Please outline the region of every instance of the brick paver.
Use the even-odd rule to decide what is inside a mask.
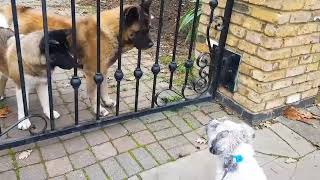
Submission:
[[[48,161],[45,163],[47,171],[48,171],[49,177],[52,177],[62,175],[73,170],[73,169],[69,160],[68,157],[65,157],[57,159],[49,161]]]
[[[152,134],[152,133],[146,130],[144,131],[143,131],[136,133],[132,135],[133,137],[137,142],[138,143],[140,144],[138,145],[144,145],[149,144],[156,141],[156,140]]]
[[[116,149],[113,146],[110,142],[108,142],[106,143],[92,147],[92,150],[94,154],[98,160],[102,160],[108,158],[112,156],[115,156],[117,153]]]
[[[88,167],[85,168],[85,171],[87,175],[90,178],[88,179],[99,180],[105,180],[106,178],[106,176],[101,168],[99,164],[96,164],[92,165]]]
[[[64,148],[62,143],[55,143],[57,144],[53,144],[41,147],[40,149],[42,156],[44,160],[50,160],[62,157],[66,155],[66,152]]]
[[[125,154],[121,154],[117,156],[116,157],[117,160],[124,169],[129,176],[135,175],[136,174],[142,170],[142,169],[139,165],[129,153],[123,153]]]
[[[84,137],[80,136],[64,141],[64,145],[66,149],[66,151],[70,154],[83,150],[88,148],[89,146],[86,141]]]
[[[5,171],[7,172],[0,173],[0,179],[9,180],[17,180],[16,174],[15,171]]]
[[[176,136],[181,134],[181,133],[176,127],[172,127],[172,128],[165,129],[157,132],[154,132],[154,134],[157,140],[161,140],[172,137]]]
[[[154,167],[157,166],[157,163],[149,153],[143,148],[138,148],[140,149],[136,149],[132,151],[132,153],[138,161],[143,167],[145,169],[149,169]]]
[[[116,125],[110,126],[104,129],[104,130],[111,139],[114,139],[127,135],[128,131],[120,124],[118,124]]]
[[[23,180],[43,180],[47,179],[47,177],[44,166],[43,164],[35,164],[30,166],[24,167],[19,170],[20,174],[20,179]]]
[[[112,157],[113,158],[106,159],[105,161],[101,162],[101,164],[104,170],[111,179],[116,180],[124,179],[128,176],[126,174],[117,161]]]
[[[89,132],[84,134],[85,138],[86,139],[90,146],[94,146],[100,144],[101,144],[108,141],[109,139],[107,135],[101,130],[94,130],[96,131]]]
[[[71,162],[76,169],[82,168],[93,164],[96,162],[94,155],[89,150],[85,150],[71,155],[69,157],[71,161]]]
[[[124,137],[117,139],[112,142],[115,147],[118,151],[120,153],[125,152],[131,149],[133,149],[138,146],[137,145],[132,139],[130,136],[124,136]]]
[[[163,164],[169,162],[171,159],[165,150],[157,143],[152,143],[154,144],[151,144],[145,147],[147,148],[147,149],[153,156],[157,161],[158,163]]]
[[[86,180],[85,174],[84,174],[82,170],[79,170],[71,172],[67,174],[66,175],[67,179],[70,180]]]
[[[0,172],[3,172],[9,170],[13,168],[12,160],[11,157],[7,155],[7,156],[0,157]]]
[[[147,128],[146,127],[139,119],[132,119],[128,121],[123,124],[128,131],[132,133],[138,132],[143,130]]]

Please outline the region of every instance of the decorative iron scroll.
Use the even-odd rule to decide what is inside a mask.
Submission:
[[[218,46],[214,45],[211,45],[210,38],[210,31],[213,27],[216,31],[220,31],[224,28],[223,24],[223,20],[224,20],[222,16],[215,16],[214,13],[215,10],[218,5],[218,0],[211,0],[209,3],[211,10],[206,34],[209,51],[209,53],[201,53],[196,60],[196,63],[199,77],[193,80],[188,84],[186,81],[185,83],[180,91],[176,89],[172,88],[172,84],[168,89],[164,89],[156,94],[156,100],[155,102],[157,106],[164,106],[174,100],[177,101],[197,99],[207,93],[211,86],[213,81],[214,72],[210,71],[210,69],[215,69],[213,59],[214,61],[214,55]],[[190,59],[188,59],[185,64],[185,66],[187,73],[187,77],[189,74],[190,70],[193,66],[193,61]],[[195,95],[192,95],[192,97],[188,97],[186,90],[190,90],[189,89],[193,90]],[[169,96],[173,96],[174,94],[176,97],[170,100]],[[171,64],[169,66],[170,71],[172,71]],[[195,42],[190,42],[193,43]]]
[[[2,132],[0,133],[0,137],[1,137],[6,134],[11,130],[17,126],[18,126],[18,124],[27,119],[29,119],[32,123],[31,127],[28,129],[31,135],[41,134],[45,132],[47,129],[48,125],[47,121],[49,121],[49,119],[42,115],[41,115],[34,114],[27,117],[25,117],[19,120],[15,123]]]

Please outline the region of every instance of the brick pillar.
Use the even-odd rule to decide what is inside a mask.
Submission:
[[[227,48],[232,51],[236,52],[242,56],[239,70],[238,83],[236,92],[232,94],[221,88],[219,90],[222,95],[227,97],[242,108],[248,113],[253,115],[264,115],[265,119],[271,118],[279,113],[283,107],[290,104],[309,101],[316,96],[320,82],[320,71],[319,67],[320,55],[320,22],[315,22],[314,18],[320,15],[320,5],[319,0],[235,0],[235,3],[227,41]],[[198,40],[196,47],[197,51],[207,51],[205,39],[206,27],[208,23],[210,8],[207,3],[202,6],[203,15],[200,21]],[[219,0],[219,7],[215,13],[222,16],[226,0]],[[214,40],[218,38],[219,33],[213,32],[210,37]]]

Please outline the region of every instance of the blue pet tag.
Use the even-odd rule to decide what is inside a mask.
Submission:
[[[238,164],[239,163],[243,161],[243,156],[241,155],[237,155],[233,156],[233,158],[234,162]]]

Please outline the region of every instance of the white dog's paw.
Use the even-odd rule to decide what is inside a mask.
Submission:
[[[110,98],[104,98],[107,100],[103,100],[104,105],[108,107],[115,107],[116,105],[116,101]]]
[[[54,119],[58,119],[60,116],[60,115],[57,111],[53,111],[53,115]],[[49,118],[50,118],[50,112],[44,112],[45,115]]]
[[[25,120],[19,123],[18,125],[18,129],[22,130],[26,130],[30,128],[31,124],[30,120],[29,119],[25,119]]]
[[[103,116],[107,116],[109,113],[107,109],[103,107],[100,106],[100,115]]]

